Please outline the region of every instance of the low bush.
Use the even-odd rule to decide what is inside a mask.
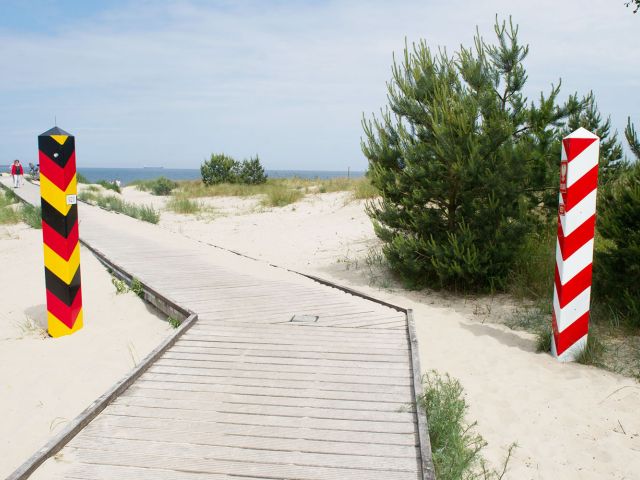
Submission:
[[[234,183],[237,166],[237,162],[231,157],[224,154],[212,154],[209,160],[205,161],[201,166],[201,174],[202,180],[205,185],[213,185],[223,183]]]
[[[154,195],[163,196],[170,195],[172,191],[178,187],[178,183],[165,177],[159,177],[159,178],[148,180],[137,180],[130,183],[130,185],[134,185],[139,191],[150,191]]]

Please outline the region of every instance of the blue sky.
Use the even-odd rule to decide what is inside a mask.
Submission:
[[[340,1],[92,1],[0,0],[0,55],[4,67],[0,76],[0,135],[0,165],[16,157],[28,162],[37,158],[36,135],[52,127],[56,116],[60,127],[76,135],[78,161],[81,166],[137,167],[147,165],[195,169],[212,152],[224,152],[241,159],[257,153],[268,169],[363,170],[367,165],[360,148],[362,114],[369,116],[384,106],[393,53],[402,51],[406,37],[409,43],[423,38],[434,48],[441,44],[452,51],[461,43],[469,45],[476,27],[490,41],[494,17],[511,15],[520,26],[520,39],[532,48],[526,63],[529,79],[526,90],[532,100],[562,76],[564,93],[594,91],[602,112],[611,116],[615,127],[621,130],[630,114],[640,127],[640,52],[636,46],[640,23],[640,14],[633,15],[622,0],[508,1],[504,0]]]

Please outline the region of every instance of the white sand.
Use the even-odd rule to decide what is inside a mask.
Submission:
[[[0,284],[2,288],[2,301],[0,305],[0,410],[2,417],[0,426],[0,479],[9,474],[85,408],[108,389],[154,348],[173,330],[133,294],[117,295],[109,274],[89,251],[82,249],[81,258],[84,316],[84,328],[73,335],[56,339],[44,338],[39,324],[46,327],[45,297],[41,232],[20,224],[15,226],[0,226]]]
[[[414,309],[423,368],[447,372],[460,380],[465,389],[470,406],[469,419],[478,421],[478,429],[488,442],[485,454],[495,467],[500,464],[512,442],[519,443],[505,479],[640,479],[640,385],[634,380],[594,368],[573,364],[560,364],[546,354],[536,354],[532,335],[489,322],[514,308],[508,297],[462,299],[425,292],[410,292],[369,286],[368,269],[364,261],[368,248],[378,245],[362,201],[350,201],[347,193],[311,195],[295,205],[246,214],[247,199],[208,199],[206,204],[224,206],[224,216],[204,215],[200,218],[163,212],[160,226],[196,239],[240,252],[275,264],[319,274],[397,304]],[[123,197],[141,203],[162,202],[157,197],[126,188]],[[232,216],[234,203],[242,215]]]

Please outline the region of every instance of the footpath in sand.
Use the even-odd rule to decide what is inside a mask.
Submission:
[[[46,335],[46,316],[42,238],[42,232],[21,224],[8,226],[0,225],[0,284],[2,288],[2,300],[0,304],[0,409],[2,416],[0,427],[0,478],[4,478],[131,369],[172,331],[167,322],[153,311],[133,293],[118,295],[106,270],[88,250],[81,248],[81,257],[84,321],[85,328],[70,336],[53,339]]]
[[[518,443],[504,480],[551,479],[640,479],[640,384],[635,380],[592,367],[575,364],[560,364],[549,355],[535,353],[535,341],[532,335],[489,322],[505,306],[500,298],[494,300],[449,298],[428,292],[411,292],[398,288],[371,286],[365,259],[369,248],[378,245],[362,201],[352,201],[348,192],[311,195],[288,207],[252,211],[247,205],[257,205],[256,199],[219,198],[206,200],[206,204],[216,209],[214,215],[186,216],[163,211],[160,226],[187,236],[279,265],[329,278],[395,304],[414,309],[423,367],[448,373],[462,382],[470,406],[469,420],[478,420],[478,430],[489,443],[484,455],[496,466],[502,463],[510,443]],[[126,187],[124,198],[142,203],[156,202],[157,207],[162,207],[164,199]],[[241,205],[236,216],[233,210],[233,204]]]

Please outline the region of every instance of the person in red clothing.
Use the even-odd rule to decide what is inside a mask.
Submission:
[[[15,160],[11,168],[11,174],[13,178],[13,184],[14,188],[18,188],[22,182],[24,171],[22,166],[19,160]]]

